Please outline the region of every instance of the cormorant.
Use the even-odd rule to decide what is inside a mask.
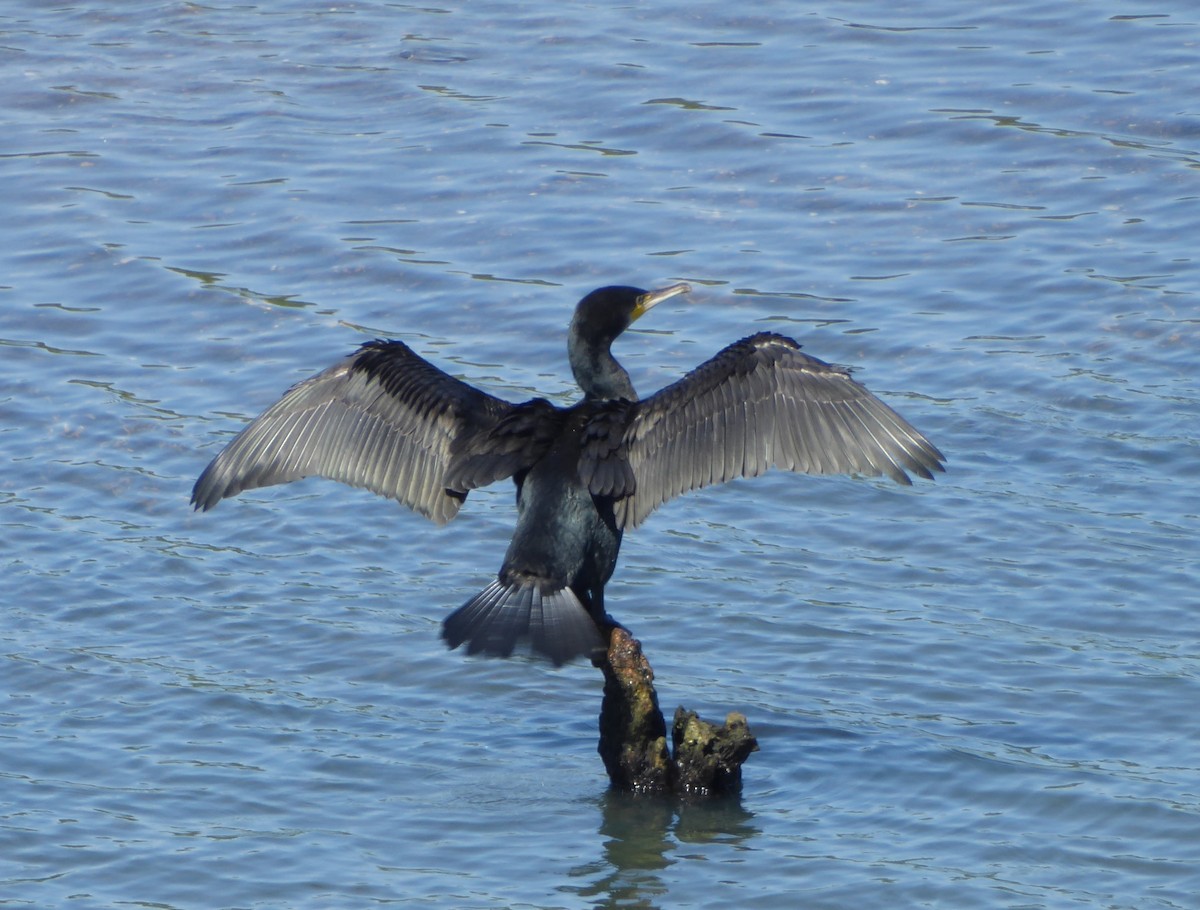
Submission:
[[[678,381],[645,399],[639,399],[627,373],[610,352],[613,341],[652,306],[691,289],[684,283],[656,291],[614,285],[591,291],[577,305],[568,334],[569,361],[584,398],[566,409],[539,397],[517,405],[491,396],[433,366],[400,341],[372,340],[327,370],[299,383],[239,433],[207,467],[194,486],[192,503],[203,511],[242,491],[316,475],[357,486],[396,500],[441,525],[453,518],[471,490],[511,476],[515,484],[519,517],[498,577],[445,619],[442,636],[452,648],[466,642],[468,652],[507,657],[521,642],[558,664],[605,647],[605,632],[613,625],[604,609],[604,587],[614,571],[623,532],[638,525],[659,505],[683,492],[778,467],[803,473],[883,475],[909,485],[908,471],[926,479],[943,469],[943,455],[922,434],[852,378],[848,371],[804,354],[793,339],[764,331],[733,343]]]

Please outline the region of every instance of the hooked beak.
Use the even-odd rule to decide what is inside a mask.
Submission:
[[[635,321],[660,302],[678,295],[690,292],[692,288],[686,283],[679,283],[664,288],[648,291],[638,298],[633,312],[631,321]]]

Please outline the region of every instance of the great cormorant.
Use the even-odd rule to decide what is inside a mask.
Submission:
[[[541,397],[515,405],[476,389],[432,365],[399,341],[372,340],[330,368],[298,384],[239,433],[208,466],[195,484],[191,502],[204,511],[244,490],[320,475],[390,497],[441,525],[453,518],[471,490],[511,476],[516,486],[519,517],[498,577],[445,620],[442,635],[452,648],[466,642],[468,652],[507,657],[521,642],[558,664],[605,647],[604,587],[614,571],[623,532],[638,525],[659,505],[684,492],[775,467],[811,474],[885,475],[909,485],[908,471],[927,479],[943,468],[943,455],[923,435],[840,368],[804,354],[793,339],[765,331],[735,342],[679,380],[645,399],[638,399],[628,374],[610,353],[613,341],[652,306],[691,289],[677,284],[653,292],[619,285],[594,290],[578,303],[568,334],[569,362],[585,397],[572,407],[559,408]]]

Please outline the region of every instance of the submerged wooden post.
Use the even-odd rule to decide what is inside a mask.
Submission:
[[[654,674],[638,642],[625,628],[613,627],[607,651],[593,660],[606,677],[601,711],[599,751],[613,785],[622,790],[645,793],[676,793],[697,796],[715,795],[735,791],[741,781],[741,765],[758,746],[743,715],[731,712],[720,727],[702,720],[693,712],[676,709],[672,732],[673,755],[668,751],[666,727],[653,683]]]

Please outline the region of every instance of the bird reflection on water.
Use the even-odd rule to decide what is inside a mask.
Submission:
[[[569,408],[558,407],[541,397],[517,405],[492,396],[434,367],[400,341],[375,341],[293,388],[236,436],[200,475],[191,498],[204,511],[245,490],[321,475],[394,499],[441,525],[454,517],[471,490],[511,477],[517,488],[518,522],[497,578],[444,620],[443,636],[452,648],[466,643],[468,653],[507,657],[523,644],[556,664],[603,649],[612,623],[604,608],[604,587],[615,569],[623,532],[640,524],[658,506],[681,493],[776,467],[801,473],[885,475],[904,485],[942,470],[944,457],[925,437],[842,369],[802,353],[795,340],[765,331],[735,342],[670,386],[642,400],[610,349],[617,337],[655,305],[691,289],[682,283],[655,291],[614,285],[591,291],[577,305],[568,333],[568,358],[584,398]]]
[[[660,899],[669,892],[661,873],[695,850],[703,850],[707,845],[717,843],[744,849],[762,833],[754,815],[735,797],[699,800],[650,800],[610,789],[599,798],[600,822],[598,831],[603,843],[603,857],[571,869],[571,878],[580,880],[580,884],[566,887],[598,908],[658,907]]]

